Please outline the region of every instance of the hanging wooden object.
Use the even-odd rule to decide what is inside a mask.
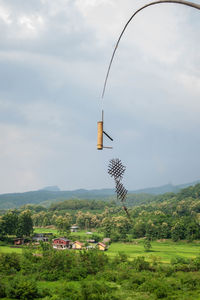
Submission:
[[[104,118],[104,113],[102,109],[102,120],[98,122],[97,123],[97,150],[103,150],[103,148],[112,149],[112,147],[110,147],[104,146],[103,141],[103,135],[105,135],[112,141],[114,140],[103,130]]]

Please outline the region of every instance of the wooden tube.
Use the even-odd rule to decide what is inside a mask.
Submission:
[[[102,150],[103,148],[103,121],[99,121],[97,124],[97,150]]]

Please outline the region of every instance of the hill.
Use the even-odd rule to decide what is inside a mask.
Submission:
[[[115,189],[95,189],[93,190],[79,189],[71,191],[60,191],[56,185],[51,187],[47,187],[41,190],[22,193],[14,193],[4,194],[0,195],[0,209],[9,209],[18,208],[24,205],[29,204],[39,204],[48,207],[55,202],[59,202],[70,199],[77,199],[98,200],[109,201],[116,200]],[[180,190],[189,186],[193,186],[200,181],[178,185],[174,185],[170,184],[161,186],[132,191],[129,191],[127,199],[128,206],[134,206],[142,204],[147,204],[155,200],[155,196],[158,195],[171,192],[178,193]]]
[[[0,195],[0,209],[4,209],[17,208],[24,205],[29,204],[38,204],[43,205],[47,207],[48,206],[52,203],[58,201],[63,201],[69,199],[93,199],[100,200],[106,198],[110,196],[114,196],[114,190],[110,189],[90,190],[92,191],[81,189],[77,190],[71,191],[54,191],[44,190],[34,191],[22,193],[16,193],[4,194]]]
[[[169,184],[160,186],[158,187],[153,187],[132,191],[129,193],[134,193],[138,194],[142,193],[156,195],[172,192],[173,193],[177,193],[182,189],[186,188],[190,186],[193,186],[199,183],[200,183],[200,180],[198,180],[193,182],[177,185]]]

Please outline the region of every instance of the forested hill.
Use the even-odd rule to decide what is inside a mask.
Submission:
[[[0,195],[0,209],[4,209],[17,208],[24,205],[29,204],[38,204],[46,206],[49,206],[51,203],[59,201],[63,201],[69,199],[93,199],[100,200],[114,195],[114,190],[110,189],[92,190],[90,191],[82,189],[78,189],[80,190],[68,191],[55,191],[43,190],[21,193],[4,194]]]
[[[46,189],[22,193],[4,194],[0,195],[0,209],[9,209],[18,208],[24,205],[29,204],[39,204],[48,207],[55,202],[59,202],[70,199],[77,199],[98,200],[109,201],[116,200],[116,197],[114,189],[104,189],[88,190],[82,189],[71,191],[60,191],[56,186],[56,190],[51,190],[51,186]],[[155,188],[151,188],[135,191],[129,191],[127,200],[128,206],[135,206],[143,204],[147,204],[153,201],[160,201],[160,196],[163,200],[163,197],[158,194],[169,192],[179,192],[181,188],[194,185],[197,182],[192,182],[194,183],[173,186],[171,184]]]
[[[140,194],[142,193],[156,195],[167,193],[173,192],[171,193],[177,193],[181,190],[190,186],[193,186],[199,183],[200,183],[200,180],[198,180],[193,182],[177,185],[169,184],[160,186],[158,187],[152,187],[138,190],[132,191],[130,192],[133,193]]]

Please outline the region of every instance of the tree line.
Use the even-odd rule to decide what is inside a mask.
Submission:
[[[185,239],[192,240],[200,238],[200,183],[195,186],[187,188],[176,194],[172,193],[156,196],[154,201],[149,203],[129,208],[130,218],[129,220],[119,205],[114,205],[113,201],[109,204],[101,201],[72,200],[69,200],[51,205],[49,209],[39,206],[29,205],[25,206],[20,209],[12,211],[8,211],[0,217],[0,238],[5,235],[27,236],[31,234],[34,226],[45,227],[43,226],[54,225],[61,233],[69,234],[69,229],[72,224],[77,224],[80,229],[94,229],[97,231],[103,232],[105,237],[109,237],[114,241],[130,241],[131,239],[145,237],[151,240],[156,239],[166,239],[170,238],[174,241]],[[101,208],[101,210],[95,210],[95,208]]]

